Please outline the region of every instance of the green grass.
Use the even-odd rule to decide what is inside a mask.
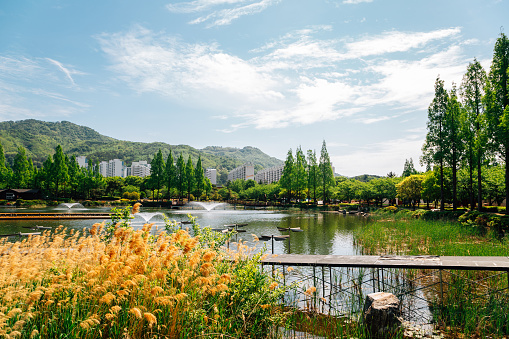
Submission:
[[[419,212],[396,212],[381,211],[373,216],[373,222],[358,230],[355,236],[357,244],[363,247],[363,254],[422,255],[459,256],[509,256],[509,241],[505,238],[501,238],[499,233],[481,228],[471,223],[462,224],[457,221],[445,220],[429,220],[417,219]],[[435,319],[443,330],[453,337],[479,338],[489,336],[498,338],[509,335],[509,309],[508,278],[506,274],[490,278],[488,277],[498,272],[476,271],[452,271],[444,277],[446,289],[442,303],[436,295],[427,296]]]

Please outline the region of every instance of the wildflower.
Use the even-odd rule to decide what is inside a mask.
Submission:
[[[115,319],[116,317],[116,315],[111,313],[107,313],[106,312],[105,317],[108,321],[111,321]]]
[[[310,296],[314,293],[316,292],[316,287],[313,286],[311,287],[304,292],[306,295]]]
[[[133,206],[131,213],[131,214],[135,214],[138,213],[142,204],[140,203],[135,203]]]
[[[149,322],[149,327],[152,327],[152,325],[157,323],[157,319],[155,315],[151,313],[147,312],[146,311],[143,315],[145,319]]]
[[[216,252],[211,251],[206,253],[205,253],[203,257],[203,260],[207,262],[211,262],[215,257],[216,256]]]
[[[157,286],[153,288],[152,287],[151,293],[152,295],[156,295],[163,292],[164,291],[163,288],[159,287],[161,286]]]
[[[130,309],[129,313],[133,314],[134,316],[140,319],[142,319],[142,313],[140,309],[135,307]]]
[[[110,292],[109,292],[102,297],[101,296],[100,303],[104,303],[109,304],[116,298],[114,294]]]
[[[110,312],[113,313],[118,313],[122,308],[120,306],[116,305],[114,307],[113,305],[110,309]]]
[[[269,287],[270,290],[274,290],[278,285],[278,283],[274,282],[272,282]]]
[[[210,274],[214,269],[213,265],[210,263],[204,263],[200,268],[200,273],[204,276],[206,277],[210,275]]]
[[[229,274],[222,274],[220,277],[219,282],[222,283],[229,283],[231,282],[231,278]]]

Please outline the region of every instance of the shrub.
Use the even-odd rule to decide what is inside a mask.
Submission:
[[[388,206],[383,209],[383,210],[387,212],[397,213],[398,212],[398,208],[395,206]]]

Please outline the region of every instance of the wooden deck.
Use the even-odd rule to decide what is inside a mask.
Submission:
[[[460,256],[371,256],[364,255],[360,256],[319,255],[278,254],[280,255],[270,255],[261,261],[262,265],[308,266],[331,267],[352,267],[375,268],[428,269],[468,270],[507,271],[509,274],[509,257],[482,257]]]

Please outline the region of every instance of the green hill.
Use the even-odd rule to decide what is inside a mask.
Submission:
[[[256,148],[247,146],[241,149],[226,147],[210,146],[200,150],[187,145],[171,145],[160,142],[148,143],[123,141],[102,135],[90,128],[65,121],[59,122],[47,122],[32,119],[28,120],[0,122],[0,142],[3,146],[7,162],[11,163],[19,146],[23,146],[27,151],[27,156],[31,157],[36,165],[40,166],[48,156],[53,154],[56,146],[60,144],[67,155],[86,156],[90,161],[97,162],[118,158],[129,164],[133,161],[146,160],[150,162],[156,152],[161,149],[165,160],[171,148],[174,156],[183,153],[186,160],[189,154],[196,161],[200,154],[204,167],[213,168],[220,170],[230,170],[246,162],[252,162],[257,170],[281,164],[281,160],[269,156]]]

